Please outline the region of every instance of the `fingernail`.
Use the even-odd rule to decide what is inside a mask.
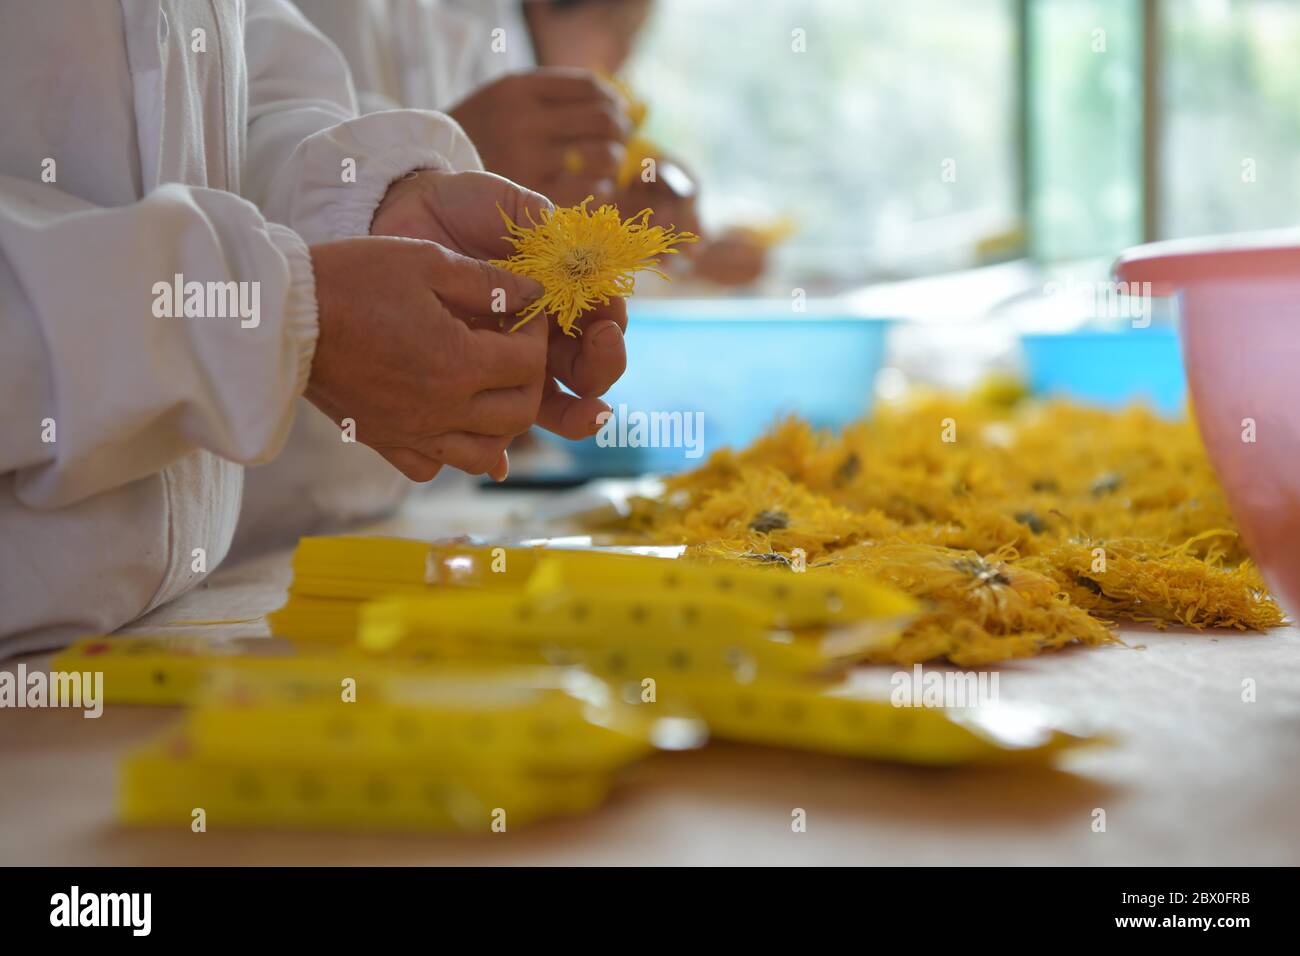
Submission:
[[[617,349],[622,345],[623,339],[622,331],[616,323],[611,322],[595,334],[593,341],[594,346],[599,350],[606,351]]]
[[[525,277],[520,277],[520,290],[523,298],[526,303],[530,303],[541,297],[544,293],[544,288],[538,281]]]
[[[589,432],[594,435],[601,430],[612,415],[612,408],[606,404],[602,403],[604,407],[598,412],[589,425]]]

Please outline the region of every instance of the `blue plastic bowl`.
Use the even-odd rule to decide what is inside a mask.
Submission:
[[[1035,395],[1065,397],[1107,407],[1116,407],[1136,401],[1148,403],[1160,414],[1173,417],[1184,414],[1187,389],[1177,331],[1172,324],[1154,324],[1144,329],[1091,330],[1050,334],[1026,334],[1021,337],[1030,387]]]
[[[575,443],[559,440],[570,454],[576,470],[588,475],[623,476],[647,472],[670,473],[697,467],[717,448],[749,444],[782,416],[795,412],[819,427],[839,428],[866,414],[871,408],[875,377],[881,362],[889,321],[852,315],[841,306],[810,302],[805,313],[792,313],[789,302],[735,299],[709,300],[652,300],[629,303],[628,370],[604,398],[614,409],[615,422],[604,435],[619,444],[602,444],[602,436]],[[671,418],[667,427],[651,429],[648,413],[681,413],[682,431]],[[676,447],[649,447],[642,443],[655,435],[680,438]],[[691,425],[703,423],[698,433],[685,431],[688,418]],[[638,414],[644,426],[639,436],[634,427]],[[628,427],[620,433],[620,418]]]

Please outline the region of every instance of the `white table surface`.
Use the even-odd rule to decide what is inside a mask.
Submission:
[[[1001,700],[1045,703],[1114,729],[1121,737],[1116,747],[1075,754],[1061,770],[923,770],[741,746],[713,745],[700,752],[658,755],[633,769],[608,804],[592,814],[483,837],[129,829],[114,822],[115,763],[123,751],[176,719],[177,710],[109,705],[99,720],[84,720],[79,710],[0,710],[0,864],[860,864],[1300,864],[1300,631],[1289,627],[1268,634],[1123,630],[1128,647],[1075,650],[1005,664],[1000,671]],[[288,550],[219,569],[207,584],[126,630],[265,635],[264,613],[282,604],[289,579]],[[374,530],[427,538],[465,532],[496,535],[513,530],[508,518],[548,502],[546,493],[482,492],[452,481]],[[236,618],[249,624],[197,627],[168,622]],[[807,832],[791,832],[791,811],[806,810]],[[1241,701],[1244,678],[1256,681],[1256,702]],[[1095,808],[1106,810],[1106,832],[1092,831]],[[24,659],[29,667],[48,667],[48,654]]]

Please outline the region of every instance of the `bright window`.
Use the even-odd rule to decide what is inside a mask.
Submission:
[[[1028,148],[1028,190],[1031,250],[1037,257],[1052,261],[1105,255],[1143,240],[1142,172],[1143,140],[1143,22],[1140,3],[1133,0],[1038,0],[1028,5],[1027,124]]]
[[[706,222],[721,225],[793,215],[800,229],[782,250],[787,266],[797,273],[862,276],[927,271],[967,264],[975,243],[1014,228],[1018,220],[1018,159],[1015,85],[1015,4],[1009,0],[909,0],[905,3],[850,0],[660,0],[629,73],[634,86],[651,105],[647,134],[698,173]],[[805,31],[806,53],[797,51],[799,30]]]
[[[1158,209],[1162,234],[1173,237],[1300,224],[1300,4],[1291,0],[1166,0],[1162,10],[1162,71],[1164,114],[1160,160],[1163,177]]]
[[[1052,262],[1111,257],[1126,246],[1152,239],[1300,224],[1300,0],[708,0],[660,0],[629,74],[651,106],[648,135],[698,173],[706,222],[715,227],[793,215],[801,229],[782,249],[782,275],[858,281],[956,268],[1026,249],[1036,259]],[[794,52],[795,30],[804,30],[806,53]]]

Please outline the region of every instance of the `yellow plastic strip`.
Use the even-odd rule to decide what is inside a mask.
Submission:
[[[675,600],[605,595],[482,593],[462,591],[427,597],[397,597],[367,605],[362,613],[358,640],[364,649],[378,653],[456,658],[465,656],[469,647],[490,655],[518,655],[560,665],[581,664],[602,674],[625,677],[663,670],[751,680],[761,675],[804,675],[818,673],[840,663],[820,636],[770,630],[762,616],[738,601],[710,595],[688,595]]]
[[[293,596],[356,600],[419,591],[432,586],[504,589],[525,589],[542,563],[556,567],[557,578],[568,590],[647,589],[709,591],[742,598],[768,611],[775,626],[798,628],[878,618],[900,618],[916,613],[918,604],[900,591],[864,580],[826,578],[794,572],[784,566],[768,568],[692,564],[671,559],[597,550],[570,550],[549,548],[481,547],[448,543],[431,545],[402,539],[346,537],[303,538],[294,557]]]
[[[243,668],[288,671],[309,667],[288,644],[263,639],[226,642],[209,640],[190,635],[151,635],[142,637],[106,636],[85,638],[76,642],[54,657],[50,668],[59,671],[100,672],[104,673],[104,698],[107,703],[173,705],[186,703],[201,688],[209,672],[234,660],[239,660]]]
[[[604,800],[614,780],[607,774],[552,776],[470,775],[431,768],[318,767],[266,764],[251,766],[193,754],[182,736],[133,753],[123,762],[119,791],[119,815],[126,824],[192,827],[201,810],[205,827],[217,830],[229,827],[275,827],[299,829],[487,832],[525,825],[545,817],[590,811]]]
[[[765,683],[747,687],[728,682],[709,682],[666,676],[656,686],[656,706],[679,707],[705,721],[713,738],[904,763],[939,766],[1004,763],[1047,763],[1060,751],[1102,741],[1096,737],[1069,731],[1054,723],[1051,715],[1038,709],[999,704],[968,708],[895,707],[890,701],[842,696],[815,685]],[[628,700],[638,699],[639,688],[631,687],[625,695]]]
[[[414,676],[396,676],[390,671],[377,678],[364,672],[341,692],[337,681],[300,688],[286,695],[284,686],[233,681],[191,712],[184,728],[203,755],[257,763],[306,762],[310,764],[387,768],[407,765],[476,768],[476,772],[511,771],[562,774],[613,770],[659,747],[678,749],[700,745],[705,737],[702,723],[635,707],[616,698],[608,685],[588,674],[552,668],[518,672],[445,671]]]

